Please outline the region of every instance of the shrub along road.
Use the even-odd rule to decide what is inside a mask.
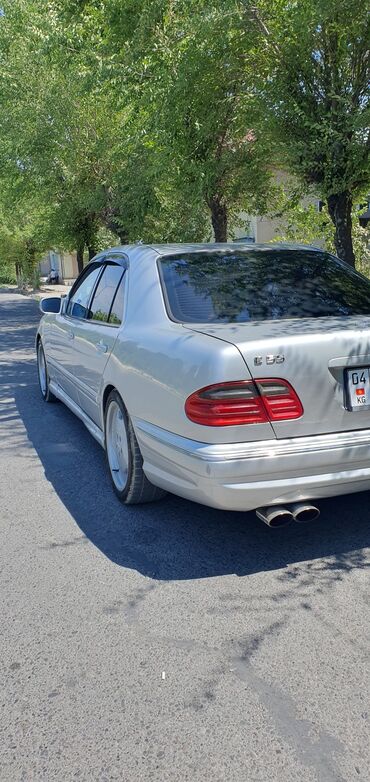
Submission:
[[[0,664],[2,671],[0,734],[0,782],[123,780],[127,782],[270,782],[350,782],[369,779],[369,548],[369,494],[322,502],[319,522],[271,531],[251,514],[233,514],[211,510],[170,496],[160,504],[123,508],[110,489],[103,452],[76,418],[62,404],[46,405],[38,392],[33,342],[39,314],[36,302],[3,290],[0,294],[0,507],[2,536],[0,582]]]

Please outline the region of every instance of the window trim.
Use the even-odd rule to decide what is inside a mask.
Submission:
[[[121,284],[124,277],[126,273],[126,269],[121,267],[121,275],[114,294],[110,307],[107,321],[102,321],[87,317],[83,319],[90,323],[93,323],[100,326],[107,326],[115,328],[120,328],[122,324],[123,318],[120,324],[114,324],[109,322],[113,305],[117,295],[118,289]],[[97,284],[94,288],[93,294],[89,303],[88,310],[89,311],[94,299],[97,288],[107,266],[121,266],[120,264],[114,263],[110,263],[109,264],[109,259],[106,259],[108,262],[104,263],[103,272],[99,276]]]
[[[111,252],[107,251],[104,257],[105,262],[111,261],[111,262],[121,266],[127,271],[128,265],[128,258],[125,254],[117,252]]]
[[[157,257],[156,263],[160,282],[160,286],[164,303],[166,313],[169,320],[174,323],[181,325],[188,324],[188,322],[183,320],[177,319],[172,312],[165,282],[162,268],[161,261],[170,256],[162,255]],[[182,254],[175,254],[180,258],[182,257]],[[171,255],[170,257],[176,257]]]
[[[65,317],[73,321],[84,321],[87,319],[86,316],[79,318],[70,314],[68,311],[72,298],[74,294],[78,289],[80,285],[90,273],[95,268],[101,269],[97,276],[95,283],[88,299],[86,308],[88,311],[91,301],[92,301],[92,297],[95,293],[96,287],[99,282],[102,275],[102,270],[105,264],[105,258],[100,261],[96,262],[92,262],[90,268],[90,265],[86,266],[81,275],[77,279],[72,287],[70,292],[68,298],[66,306]]]
[[[63,316],[73,322],[83,322],[88,321],[103,326],[109,326],[117,329],[122,325],[123,321],[120,325],[107,322],[93,320],[86,317],[82,318],[78,318],[68,313],[68,308],[74,293],[93,268],[100,268],[100,272],[98,275],[87,303],[87,311],[90,309],[97,287],[104,272],[105,266],[109,264],[122,267],[123,273],[121,277],[114,296],[111,307],[117,293],[119,284],[121,284],[124,275],[128,269],[128,259],[125,254],[118,252],[111,252],[107,251],[101,256],[95,260],[93,259],[83,270],[72,286],[67,298]],[[110,318],[111,309],[109,315]]]
[[[112,301],[109,313],[107,324],[108,325],[115,328],[120,328],[122,325],[124,318],[125,311],[125,307],[123,307],[122,319],[120,323],[121,324],[116,324],[110,323],[110,319],[112,312],[113,306],[117,296],[120,285],[121,285],[127,271],[124,267],[118,284],[113,298]]]
[[[123,279],[128,272],[129,268],[129,259],[127,255],[121,251],[108,251],[105,253],[103,261],[106,266],[109,262],[113,265],[117,265],[122,267],[122,274],[114,295],[109,313],[109,317],[110,317],[112,309],[118,290],[119,286],[122,282]],[[113,324],[109,322],[97,321],[90,319],[85,319],[99,326],[106,327],[108,326],[112,328],[119,329],[123,326],[127,309],[127,303],[126,301],[127,297],[128,285],[126,282],[125,289],[125,297],[123,315],[122,320],[120,324]],[[88,304],[92,303],[92,299]],[[95,288],[94,293],[95,295]]]

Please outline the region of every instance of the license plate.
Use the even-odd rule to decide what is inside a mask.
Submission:
[[[360,368],[352,368],[346,370],[347,404],[348,410],[353,411],[370,410],[370,367],[362,367]]]

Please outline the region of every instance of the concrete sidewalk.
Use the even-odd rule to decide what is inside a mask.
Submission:
[[[48,296],[62,296],[67,294],[70,292],[72,285],[56,284],[48,284],[46,283],[41,286],[39,290],[33,291],[32,295],[37,298],[40,298]]]
[[[10,285],[2,287],[3,292],[8,292],[12,294],[20,294],[26,297],[38,300],[44,297],[57,296],[62,296],[68,294],[71,289],[71,285],[43,283],[39,289],[20,290],[16,285]]]

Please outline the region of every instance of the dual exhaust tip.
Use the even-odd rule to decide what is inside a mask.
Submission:
[[[307,523],[313,521],[319,517],[320,513],[319,509],[315,506],[308,503],[297,503],[288,507],[277,506],[273,506],[262,508],[257,508],[256,513],[257,517],[270,527],[277,528],[285,526],[292,521],[299,523]]]

